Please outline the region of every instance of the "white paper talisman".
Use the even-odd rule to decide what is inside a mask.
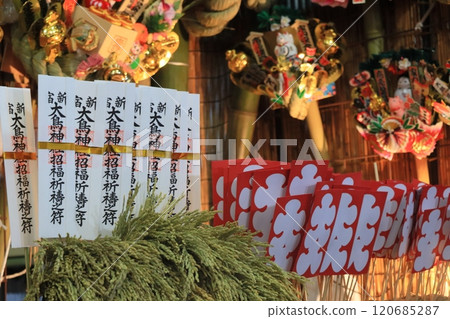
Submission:
[[[200,96],[197,94],[189,94],[188,99],[188,138],[187,153],[192,157],[187,160],[187,170],[186,193],[186,207],[188,211],[201,210],[201,176],[200,167],[201,163],[200,156]]]
[[[74,94],[70,94],[67,101],[68,111],[74,120],[74,127],[72,133],[75,146],[75,182],[73,186],[75,195],[75,207],[66,213],[75,212],[70,218],[69,223],[74,224],[74,232],[70,235],[80,236],[84,239],[94,240],[98,235],[101,204],[98,193],[102,186],[102,172],[104,132],[106,108],[98,107],[97,100],[97,86],[91,82],[83,81],[74,81]]]
[[[97,107],[106,109],[105,127],[104,134],[104,149],[102,174],[100,230],[100,235],[110,235],[123,208],[124,201],[127,200],[131,186],[131,166],[126,165],[126,160],[127,156],[132,156],[131,146],[133,138],[133,128],[135,96],[136,92],[134,84],[114,82],[97,81]]]
[[[147,195],[148,180],[147,176],[148,172],[148,154],[147,154],[149,143],[149,135],[148,120],[150,113],[150,109],[144,99],[144,92],[141,87],[137,89],[137,98],[134,105],[133,142],[132,143],[133,151],[130,162],[128,159],[131,157],[127,157],[127,165],[131,166],[131,190],[134,191],[139,184],[139,190],[132,204],[133,206],[133,210],[132,215],[135,216],[138,214],[139,210],[145,202]]]
[[[5,174],[12,245],[13,248],[35,246],[38,239],[38,213],[37,190],[37,168],[35,138],[30,93],[29,89],[24,89],[0,87],[0,122],[5,170]]]
[[[74,79],[70,78],[39,75],[38,80],[38,150],[39,186],[38,192],[39,200],[39,233],[41,238],[64,236],[75,231],[75,225],[73,221],[73,215],[75,204],[75,194],[74,190],[75,180],[75,161],[73,132],[74,124],[73,112],[68,112],[67,100],[69,95],[73,94]]]
[[[147,126],[149,130],[148,179],[148,191],[151,192],[155,191],[156,194],[162,193],[167,195],[169,192],[169,184],[170,168],[173,134],[174,109],[176,94],[176,90],[156,88],[152,87],[142,87],[143,92],[142,94],[144,106],[150,108],[150,113]]]

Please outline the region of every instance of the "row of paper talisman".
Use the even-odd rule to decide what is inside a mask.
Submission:
[[[147,190],[168,195],[167,200],[171,201],[186,196],[175,206],[174,213],[186,206],[191,210],[200,209],[200,178],[199,144],[192,141],[199,141],[199,95],[153,87],[137,87],[133,84],[103,81],[89,82],[62,77],[40,76],[38,83],[38,124],[33,123],[30,90],[0,87],[1,130],[12,243],[13,247],[35,246],[38,239],[70,235],[90,239],[111,233],[131,191],[138,189],[133,205],[133,214],[137,214],[147,196]],[[36,125],[38,129],[36,142],[34,129]]]

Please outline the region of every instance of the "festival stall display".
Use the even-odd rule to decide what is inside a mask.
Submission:
[[[380,260],[401,260],[406,264],[400,271],[409,276],[425,271],[436,271],[437,280],[443,280],[435,289],[436,297],[449,298],[445,282],[448,275],[450,240],[450,187],[392,181],[379,182],[362,180],[360,173],[336,174],[329,169],[327,161],[294,161],[290,163],[265,162],[262,158],[244,161],[216,161],[211,164],[216,173],[213,177],[213,195],[215,208],[222,211],[217,214],[214,221],[216,226],[233,221],[253,232],[255,240],[269,243],[266,253],[274,262],[284,269],[306,277],[354,275],[370,276],[369,269],[373,269],[375,263]],[[398,289],[396,297],[401,297]]]
[[[356,113],[357,128],[359,133],[369,142],[376,153],[390,161],[395,153],[412,153],[416,158],[421,159],[427,157],[433,152],[436,142],[442,138],[442,128],[444,123],[449,125],[450,107],[450,92],[448,85],[450,73],[448,61],[445,67],[439,67],[437,63],[430,59],[430,52],[415,50],[410,49],[397,52],[388,52],[373,56],[372,59],[360,66],[361,72],[355,75],[350,81],[352,88],[353,107]]]
[[[177,211],[200,209],[199,150],[192,140],[199,138],[199,95],[158,88],[136,87],[132,84],[102,81],[90,82],[40,75],[39,80],[39,97],[38,144],[34,143],[34,131],[29,90],[25,89],[2,88],[1,118],[2,137],[5,150],[7,186],[13,247],[24,247],[35,245],[38,238],[53,238],[67,234],[85,239],[94,239],[101,235],[110,235],[121,213],[130,191],[136,191],[133,203],[133,215],[137,215],[149,192],[168,194],[168,202],[176,201],[185,196],[175,207]]]
[[[340,38],[332,23],[327,23],[314,19],[304,20],[298,11],[291,10],[281,6],[274,6],[272,12],[263,11],[258,14],[260,32],[250,32],[245,43],[240,43],[232,50],[227,51],[226,56],[232,82],[239,87],[256,94],[269,96],[273,103],[273,108],[286,107],[292,117],[303,120],[308,115],[309,102],[335,95],[335,87],[334,82],[343,74],[343,67],[339,59],[342,54]]]

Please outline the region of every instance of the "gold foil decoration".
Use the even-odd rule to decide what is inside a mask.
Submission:
[[[44,20],[44,25],[40,31],[39,36],[39,42],[40,46],[44,48],[46,55],[46,61],[50,64],[54,62],[56,57],[61,54],[61,50],[60,45],[64,39],[66,32],[66,27],[63,21],[59,19],[59,15],[55,10],[50,10],[47,14]]]
[[[89,7],[89,9],[91,12],[104,19],[115,25],[121,26],[126,28],[129,29],[133,29],[133,24],[134,24],[129,15],[115,12],[105,9],[93,6]]]
[[[339,49],[339,47],[336,42],[337,35],[334,28],[325,23],[321,23],[315,28],[315,33],[317,40],[317,46],[324,56],[326,57],[331,55],[336,54]]]
[[[226,59],[228,62],[228,67],[232,72],[236,73],[240,73],[248,64],[248,58],[246,54],[242,52],[236,53],[236,51],[234,50],[228,50],[226,53]]]
[[[129,73],[127,73],[124,69],[117,61],[117,54],[116,52],[112,52],[108,58],[103,62],[104,73],[103,74],[103,79],[108,81],[125,82],[130,82],[133,80]]]
[[[285,56],[278,56],[277,59],[277,64],[274,68],[273,66],[271,72],[287,72],[292,65],[292,63],[291,62],[287,60]]]
[[[400,120],[400,119],[393,117],[388,117],[384,119],[383,120],[381,123],[382,128],[387,131],[390,132],[392,132],[402,127],[402,123]]]
[[[98,48],[99,38],[97,31],[97,27],[93,25],[82,19],[78,19],[73,25],[69,31],[69,37],[67,40],[67,44],[69,51],[74,52],[79,48],[83,50],[88,52]]]
[[[148,78],[155,74],[158,70],[167,64],[175,51],[178,49],[179,43],[179,39],[178,35],[174,32],[170,32],[166,37],[162,37],[149,43],[148,48],[140,57],[141,59],[138,67],[135,72],[134,79],[135,82],[139,82]]]
[[[298,89],[301,92],[305,91],[304,96],[306,98],[311,98],[314,92],[317,88],[317,81],[316,77],[310,74],[306,74],[308,75],[303,76],[300,82]]]

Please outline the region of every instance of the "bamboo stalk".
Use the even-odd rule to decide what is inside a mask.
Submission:
[[[230,150],[229,158],[244,158],[249,155],[249,149],[242,143],[241,139],[252,141],[255,129],[255,125],[251,125],[257,119],[260,96],[238,87],[234,87],[233,90],[231,108],[227,111],[229,112],[228,133],[227,139],[235,139],[237,143],[237,150]],[[234,153],[234,157],[230,154]]]
[[[349,295],[349,299],[348,299],[349,301],[353,300],[353,298],[355,291],[357,287],[358,279],[358,277],[361,277],[359,276],[353,276],[353,279],[351,287],[351,294]],[[361,293],[360,294],[361,296]]]
[[[381,295],[381,301],[385,301],[386,300],[385,297],[387,289],[388,282],[386,279],[383,284],[383,287]],[[385,275],[389,273],[390,269],[390,264],[385,262],[384,263],[384,273]],[[383,260],[385,261],[384,258]]]
[[[428,167],[428,158],[420,159],[415,158],[416,170],[417,175],[417,179],[428,184],[430,183],[430,179]]]
[[[332,281],[334,284],[334,298],[331,300],[336,301],[341,300],[340,298],[341,284],[341,280],[342,276],[341,275],[332,276],[334,277],[334,280]]]
[[[326,160],[330,159],[328,149],[328,145],[326,137],[324,131],[324,129],[317,101],[313,101],[315,102],[310,102],[310,104],[307,117],[306,118],[310,135],[319,151],[322,157],[322,159]]]

